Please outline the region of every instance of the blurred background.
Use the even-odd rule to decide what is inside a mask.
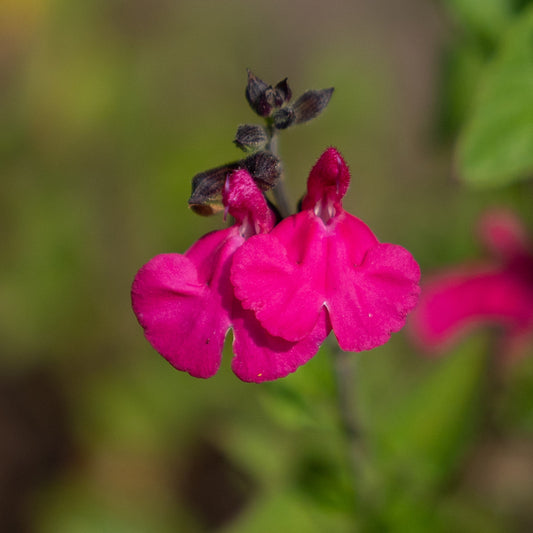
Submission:
[[[327,145],[337,146],[351,167],[352,184],[344,205],[368,224],[382,241],[403,244],[418,259],[423,273],[484,256],[475,236],[476,221],[487,206],[511,207],[533,231],[531,178],[533,174],[532,93],[533,18],[529,1],[420,0],[248,1],[182,0],[2,0],[0,12],[0,530],[7,532],[65,533],[355,531],[359,520],[352,511],[353,488],[335,398],[335,383],[327,346],[308,364],[281,381],[260,386],[242,383],[230,371],[230,338],[220,373],[206,382],[174,370],[146,342],[130,306],[130,286],[137,269],[159,252],[184,252],[200,235],[224,225],[221,217],[201,218],[187,208],[191,178],[198,172],[242,157],[232,142],[238,124],[259,122],[244,99],[247,67],[272,85],[287,76],[294,93],[333,86],[336,90],[326,111],[316,121],[282,132],[280,150],[293,203],[303,194],[308,171]],[[504,532],[533,530],[533,362],[531,346],[523,358],[502,370],[496,395],[485,386],[493,333],[480,329],[436,359],[426,358],[401,331],[386,346],[357,355],[355,402],[382,485],[380,501],[381,531]],[[489,110],[502,111],[496,123]]]

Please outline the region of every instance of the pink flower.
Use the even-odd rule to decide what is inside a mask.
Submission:
[[[234,253],[251,235],[268,232],[273,226],[274,218],[263,197],[247,171],[239,170],[228,176],[223,196],[224,205],[237,222],[232,227],[205,235],[184,254],[163,254],[157,256],[139,270],[132,286],[132,305],[139,322],[144,329],[145,336],[155,349],[175,367],[197,377],[207,378],[213,376],[219,368],[225,337],[229,328],[233,328],[235,356],[231,366],[237,376],[245,381],[261,382],[285,376],[309,360],[316,353],[330,329],[326,316],[316,323],[307,336],[303,336],[295,342],[272,336],[265,331],[250,311],[246,311],[235,298],[230,279],[230,267]]]
[[[342,201],[351,179],[346,164],[335,148],[328,148],[310,172],[307,194],[303,201],[301,212],[284,220],[269,233],[252,236],[235,254],[231,274],[236,295],[245,309],[251,310],[264,328],[271,334],[295,342],[305,339],[319,324],[330,321],[341,348],[348,351],[368,350],[385,343],[392,333],[402,329],[407,314],[416,304],[419,292],[419,267],[409,252],[400,246],[380,243],[369,228],[360,220],[343,210]]]
[[[423,291],[420,303],[413,317],[411,332],[416,342],[429,351],[442,350],[472,327],[484,324],[497,325],[504,331],[502,353],[512,355],[519,351],[525,339],[533,333],[533,256],[526,232],[520,221],[511,212],[499,210],[487,212],[481,220],[480,237],[492,257],[488,260],[475,264],[467,264],[447,270],[428,281]]]

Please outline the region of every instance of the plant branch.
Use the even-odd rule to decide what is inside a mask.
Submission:
[[[334,369],[337,388],[337,402],[342,430],[346,441],[348,458],[352,475],[358,514],[361,520],[370,520],[374,514],[373,510],[376,508],[377,482],[376,473],[373,468],[370,454],[369,454],[355,407],[356,375],[356,366],[357,360],[353,353],[343,351],[337,346],[332,349]]]
[[[291,214],[291,209],[284,181],[284,173],[282,168],[281,175],[276,185],[272,190],[277,207],[282,217],[285,218]],[[269,140],[266,146],[267,150],[279,159],[278,144],[278,137],[275,129],[272,124],[267,125],[267,132]]]

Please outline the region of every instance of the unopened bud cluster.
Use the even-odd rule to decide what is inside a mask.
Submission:
[[[273,87],[260,79],[248,70],[248,81],[245,93],[246,98],[253,111],[265,120],[265,125],[247,124],[238,126],[234,141],[235,145],[249,155],[245,158],[198,173],[192,180],[192,193],[188,202],[190,207],[197,213],[205,216],[214,214],[223,210],[222,192],[227,174],[239,169],[247,169],[261,191],[265,192],[275,187],[282,176],[282,164],[272,149],[272,142],[278,130],[283,130],[293,125],[305,123],[317,117],[327,106],[333,92],[333,88],[306,91],[291,105],[292,91],[286,78]]]

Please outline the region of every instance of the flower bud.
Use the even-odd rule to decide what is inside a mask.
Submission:
[[[325,109],[329,102],[334,89],[335,88],[329,88],[327,89],[306,91],[303,95],[299,97],[292,107],[295,115],[294,122],[296,124],[304,123],[315,118]]]
[[[272,95],[268,99],[268,92],[272,93],[272,87],[257,77],[248,69],[248,81],[245,94],[248,102],[251,107],[259,116],[266,117],[270,115],[274,103]]]
[[[224,208],[222,201],[222,194],[227,176],[238,169],[246,169],[251,175],[261,191],[266,191],[274,187],[281,176],[281,163],[274,155],[266,151],[259,151],[244,159],[201,172],[194,176],[192,183],[192,194],[188,201],[189,207],[199,215],[208,216],[221,212]]]
[[[289,86],[286,78],[278,83],[274,88],[255,76],[249,69],[248,72],[248,81],[246,91],[246,98],[252,109],[260,116],[265,117],[269,117],[275,109],[278,109],[288,103],[292,96],[292,92]]]
[[[239,168],[238,162],[224,165],[196,174],[192,181],[192,194],[188,201],[189,207],[198,214],[204,216],[209,216],[221,212],[224,208],[221,195],[227,175]]]
[[[275,106],[280,107],[289,102],[292,96],[292,92],[288,84],[287,77],[285,79],[279,82],[276,86],[274,90],[275,91],[276,99]]]
[[[282,169],[280,160],[271,153],[266,151],[260,151],[248,157],[242,162],[244,166],[252,176],[257,185],[262,191],[266,191],[274,187],[281,176]]]
[[[275,128],[279,130],[286,129],[294,123],[295,119],[295,113],[291,106],[287,106],[276,111],[273,116],[274,124]]]
[[[241,149],[246,152],[256,151],[264,148],[268,140],[267,134],[263,127],[256,125],[244,124],[246,125],[239,125],[235,138],[233,142]]]

